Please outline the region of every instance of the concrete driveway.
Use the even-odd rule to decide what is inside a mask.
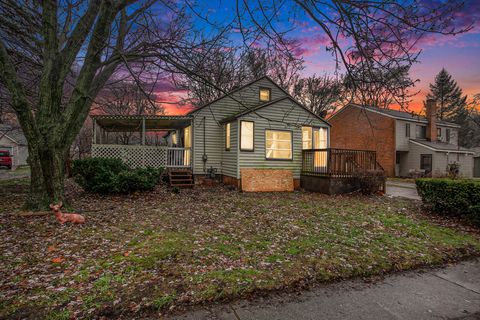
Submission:
[[[354,281],[347,281],[336,284],[327,285],[297,294],[279,294],[257,299],[253,301],[240,301],[230,304],[201,309],[173,318],[177,320],[200,319],[265,320],[270,319],[284,320],[289,319],[343,319],[480,319],[480,260],[475,260],[439,269],[420,272],[416,271],[393,275],[375,283],[368,283],[360,280]]]
[[[421,199],[418,194],[417,191],[415,183],[409,182],[405,182],[393,180],[387,180],[386,187],[386,194],[393,197],[401,197],[416,200],[421,200]]]

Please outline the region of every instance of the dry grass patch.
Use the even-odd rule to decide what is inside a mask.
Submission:
[[[242,296],[257,291],[281,289],[358,276],[367,276],[460,259],[480,253],[480,239],[475,233],[439,226],[421,218],[416,203],[408,201],[350,196],[334,197],[311,193],[241,193],[220,188],[183,190],[177,195],[160,186],[155,192],[123,196],[100,197],[83,193],[74,188],[70,191],[73,206],[88,218],[85,226],[58,225],[53,217],[12,217],[6,204],[20,206],[27,187],[17,184],[11,193],[8,185],[0,186],[0,190],[5,196],[0,207],[0,317],[47,317],[60,319],[73,317],[92,318],[102,315],[131,317],[132,313],[163,312],[174,307]]]

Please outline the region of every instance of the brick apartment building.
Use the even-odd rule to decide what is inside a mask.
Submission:
[[[431,174],[433,176],[441,176],[446,174],[448,164],[455,162],[460,164],[460,175],[470,178],[473,174],[473,151],[458,146],[458,124],[436,120],[436,102],[432,100],[427,100],[427,117],[405,112],[388,109],[383,109],[350,104],[344,107],[334,114],[329,120],[331,124],[331,148],[338,148],[368,150],[377,151],[377,160],[383,167],[387,176],[407,176],[417,173]]]

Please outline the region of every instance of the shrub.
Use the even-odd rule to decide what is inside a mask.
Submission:
[[[80,160],[75,160],[73,164],[72,174],[76,182],[87,191],[104,194],[105,193],[113,193],[118,192],[118,175],[123,171],[128,170],[128,167],[120,159],[108,158],[88,158]]]
[[[152,190],[158,182],[163,169],[155,169],[151,168],[141,169],[131,169],[119,159],[109,158],[88,158],[74,161],[72,171],[75,181],[87,191],[103,194],[116,193],[126,193],[136,191]]]
[[[383,171],[379,170],[369,170],[365,171],[357,172],[356,179],[357,179],[360,192],[365,195],[369,195],[374,194],[380,191],[384,187],[386,178]]]
[[[431,208],[435,212],[440,214],[461,215],[469,218],[476,223],[480,225],[480,181],[470,180],[433,179],[417,179],[416,182],[418,192],[422,199],[423,203]]]
[[[124,192],[124,193],[136,191],[142,191],[153,190],[159,181],[162,170],[151,168],[139,168],[134,170],[124,171],[120,172],[118,176],[118,186],[119,192]]]

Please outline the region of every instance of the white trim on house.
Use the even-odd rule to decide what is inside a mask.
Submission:
[[[461,150],[453,150],[437,149],[427,145],[423,144],[420,142],[412,140],[409,140],[409,142],[413,143],[426,148],[433,151],[439,152],[452,153],[469,154],[473,154],[475,153],[471,151]]]

